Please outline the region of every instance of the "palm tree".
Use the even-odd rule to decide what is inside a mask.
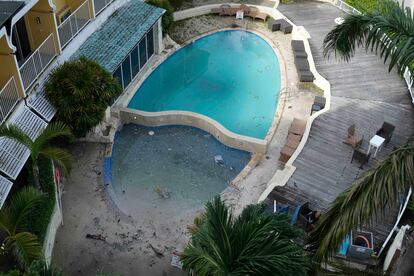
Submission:
[[[342,24],[338,25],[328,33],[323,42],[324,55],[329,56],[333,52],[346,61],[350,60],[358,47],[363,46],[368,50],[380,55],[384,62],[389,61],[389,72],[397,65],[398,72],[402,75],[406,67],[412,69],[414,64],[414,22],[412,13],[410,8],[406,8],[393,1],[386,0],[374,11],[361,14],[348,15]]]
[[[36,207],[44,199],[44,195],[33,187],[27,186],[14,195],[9,204],[0,210],[0,231],[4,232],[6,236],[3,241],[0,250],[0,255],[2,254],[11,253],[15,258],[21,268],[27,268],[33,260],[39,259],[41,256],[41,247],[37,238],[34,234],[24,231],[25,223],[27,217],[30,213],[32,209]]]
[[[316,227],[310,234],[308,241],[309,248],[315,250],[315,261],[321,261],[331,253],[337,251],[342,238],[361,222],[368,222],[387,207],[393,207],[400,193],[404,191],[414,183],[414,143],[410,142],[394,151],[375,166],[369,169],[347,189],[336,198],[327,211],[319,220]],[[348,62],[353,56],[357,47],[363,46],[374,53],[379,53],[385,62],[389,60],[389,72],[395,67],[402,76],[406,67],[412,69],[414,64],[414,22],[411,10],[387,0],[375,11],[356,15],[348,15],[342,24],[337,26],[325,37],[323,45],[324,49],[324,55],[328,56],[333,52]]]
[[[27,147],[30,151],[32,166],[33,180],[36,187],[41,190],[39,175],[38,161],[40,155],[51,159],[60,165],[60,167],[67,172],[70,168],[71,155],[69,153],[62,149],[50,146],[51,140],[57,137],[66,137],[71,138],[72,136],[70,129],[61,123],[53,123],[48,125],[34,141],[25,133],[17,127],[12,125],[8,126],[0,126],[0,137],[5,137],[13,139]]]
[[[343,237],[361,222],[369,222],[376,215],[382,213],[385,207],[394,207],[398,199],[401,192],[405,192],[409,187],[414,185],[414,142],[410,142],[395,150],[375,166],[367,170],[347,189],[336,198],[326,213],[322,215],[313,231],[310,234],[308,241],[310,248],[316,250],[315,257],[317,261],[321,261],[331,253],[337,251]]]
[[[265,212],[265,205],[251,205],[246,207],[238,217],[233,217],[229,209],[220,198],[216,197],[213,201],[206,204],[206,211],[192,231],[191,239],[181,256],[184,268],[192,271],[197,275],[203,276],[208,275],[305,275],[308,267],[308,261],[301,248],[292,239],[298,236],[300,232],[288,223],[285,215],[269,213]]]

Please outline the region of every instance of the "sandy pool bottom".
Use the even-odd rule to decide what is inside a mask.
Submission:
[[[180,126],[175,126],[151,128],[131,124],[125,126],[116,134],[112,157],[112,196],[115,202],[122,212],[138,220],[145,219],[168,221],[185,217],[197,210],[201,210],[206,202],[223,191],[250,160],[250,153],[230,148],[222,144],[209,134],[196,128]]]

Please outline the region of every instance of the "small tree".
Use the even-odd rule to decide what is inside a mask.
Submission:
[[[0,231],[4,233],[5,237],[0,248],[0,254],[11,253],[14,257],[21,268],[25,269],[30,265],[32,261],[41,258],[41,247],[37,238],[34,234],[24,231],[25,227],[24,223],[31,210],[37,206],[43,200],[44,196],[38,191],[32,187],[28,186],[19,191],[11,200],[10,204],[4,207],[0,211]]]
[[[163,33],[164,35],[168,33],[174,21],[173,12],[174,14],[174,8],[169,1],[170,0],[149,0],[148,3],[154,6],[159,7],[165,10],[167,10],[166,11],[162,17],[162,25]],[[177,5],[179,5],[178,2]]]
[[[70,168],[71,155],[69,153],[62,149],[50,146],[50,141],[57,137],[73,137],[68,127],[61,123],[53,123],[48,125],[34,141],[25,133],[17,127],[12,125],[8,126],[4,125],[0,127],[0,137],[6,137],[14,140],[26,146],[30,151],[32,166],[33,180],[36,187],[41,191],[41,187],[39,177],[39,173],[38,160],[40,155],[51,159],[56,162],[67,172]]]
[[[103,118],[106,108],[113,103],[116,98],[122,91],[117,81],[104,69],[97,63],[82,56],[79,60],[69,61],[54,70],[46,84],[45,89],[47,97],[57,110],[56,118],[70,127],[73,133],[77,137],[84,137],[91,128],[99,124]]]
[[[198,276],[217,275],[305,275],[309,264],[302,248],[292,241],[301,232],[288,223],[286,215],[265,212],[265,205],[250,205],[245,208],[240,216],[234,218],[229,209],[220,198],[216,197],[212,202],[207,203],[205,213],[197,222],[195,227],[191,229],[192,238],[181,256],[184,268],[192,271]]]

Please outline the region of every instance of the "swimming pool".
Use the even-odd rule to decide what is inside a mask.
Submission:
[[[211,135],[196,128],[184,126],[145,127],[133,124],[123,125],[122,131],[116,133],[110,164],[105,169],[111,176],[105,181],[112,186],[113,192],[112,196],[116,204],[124,213],[141,220],[148,218],[162,222],[172,218],[178,221],[188,213],[202,208],[206,201],[221,193],[249,162],[250,158],[250,153],[227,147],[218,141]]]
[[[151,112],[178,110],[195,112],[207,116],[216,121],[229,130],[237,134],[261,139],[265,138],[272,123],[277,107],[281,85],[280,68],[277,57],[272,47],[263,39],[254,33],[238,30],[217,32],[199,39],[179,50],[167,59],[151,73],[135,93],[128,106],[130,108]]]

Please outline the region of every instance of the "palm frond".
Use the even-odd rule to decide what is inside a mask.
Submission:
[[[190,243],[185,249],[181,257],[185,268],[190,269],[197,275],[305,275],[308,267],[307,259],[304,255],[302,249],[290,239],[281,236],[284,230],[276,228],[282,223],[287,223],[286,216],[275,216],[266,212],[264,205],[252,205],[245,208],[239,217],[233,218],[227,206],[217,197],[206,205],[206,211],[201,220],[197,229],[192,236]],[[277,224],[274,220],[280,220]]]
[[[1,126],[0,127],[0,137],[5,137],[16,141],[22,144],[31,150],[33,142],[27,134],[26,134],[20,129],[16,126],[12,125],[3,125]]]
[[[316,250],[315,257],[318,262],[325,258],[331,253],[336,251],[343,237],[361,222],[369,222],[375,216],[383,213],[385,207],[393,207],[398,201],[398,197],[401,192],[405,192],[414,182],[414,144],[410,143],[399,148],[391,153],[383,160],[375,166],[369,169],[346,190],[337,197],[326,213],[321,216],[315,228],[310,234],[308,242],[309,247]]]
[[[26,186],[16,193],[12,198],[9,204],[0,211],[1,224],[8,228],[9,235],[13,235],[24,228],[24,225],[22,225],[25,219],[30,214],[31,210],[37,206],[44,199],[44,195],[40,192],[34,188],[30,186]]]
[[[21,232],[11,236],[6,237],[4,244],[7,250],[11,252],[16,259],[18,263],[21,268],[26,268],[30,265],[33,260],[38,260],[41,256],[41,252],[42,248],[36,236],[33,234],[26,232]]]
[[[39,144],[39,148],[43,148],[45,144],[49,142],[53,139],[59,137],[63,137],[71,139],[73,138],[73,134],[71,132],[70,128],[68,127],[64,124],[60,122],[56,122],[48,125],[36,139],[35,138],[34,144]]]
[[[54,161],[67,173],[69,172],[71,168],[72,158],[71,154],[66,151],[66,150],[58,148],[51,147],[47,147],[40,150],[39,153],[46,157],[51,159]]]
[[[346,61],[350,60],[359,46],[363,46],[368,50],[380,55],[384,62],[389,61],[389,72],[396,66],[400,74],[403,74],[406,67],[412,69],[414,62],[414,23],[410,9],[399,5],[391,1],[385,1],[379,11],[365,13],[358,15],[348,15],[342,24],[338,25],[330,32],[326,36],[323,43],[324,55],[328,56],[333,52],[338,55]]]

